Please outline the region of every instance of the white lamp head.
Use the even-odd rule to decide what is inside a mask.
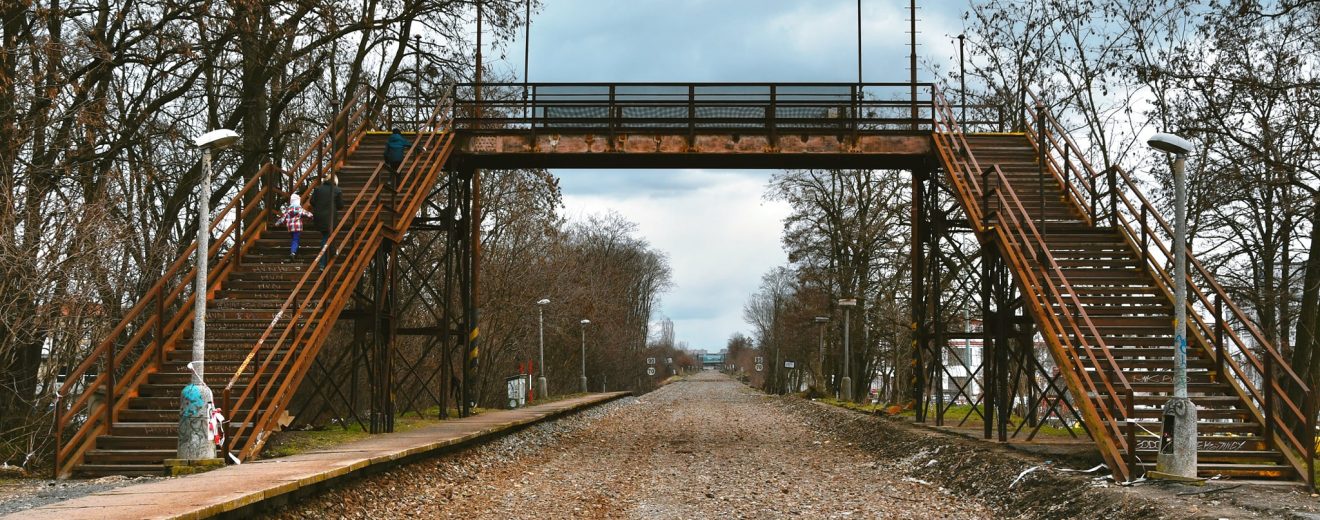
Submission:
[[[539,305],[546,305],[550,303],[549,299],[544,298],[536,302]]]
[[[228,129],[217,129],[201,135],[194,140],[195,147],[203,147],[217,150],[225,148],[238,141],[239,134],[232,130]]]
[[[580,323],[583,325],[586,325],[591,323],[590,320],[586,319],[582,319]]]
[[[1162,151],[1182,155],[1188,155],[1195,149],[1193,144],[1189,141],[1176,135],[1167,133],[1156,133],[1149,138],[1147,142],[1149,146]]]

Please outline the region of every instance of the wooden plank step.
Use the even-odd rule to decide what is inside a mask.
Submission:
[[[1189,395],[1235,395],[1234,391],[1224,383],[1192,382],[1189,375],[1188,390]],[[1129,385],[1135,392],[1152,394],[1157,393],[1171,394],[1173,390],[1172,382],[1138,381],[1129,378]]]
[[[308,270],[307,262],[311,261],[310,255],[303,264],[292,263],[286,265],[297,265],[302,270],[282,271],[258,271],[239,273],[235,273],[229,281],[234,282],[294,282],[287,287],[291,288],[300,280]],[[313,276],[308,278],[309,281],[314,280],[316,272]]]
[[[142,436],[132,435],[100,435],[96,441],[96,449],[109,450],[177,450],[177,431],[173,436],[167,435],[146,435]]]
[[[180,412],[179,408],[165,409],[136,409],[131,407],[118,412],[118,419],[127,422],[140,422],[144,423],[151,422],[178,421]],[[240,410],[238,415],[247,413],[247,410]]]
[[[1285,464],[1282,454],[1275,450],[1251,450],[1229,451],[1198,450],[1197,454],[1198,464],[1259,464],[1274,463],[1274,465],[1281,465]],[[1149,459],[1154,460],[1158,455],[1157,449],[1138,450],[1137,454],[1142,460]]]
[[[1161,318],[1168,320],[1172,318],[1169,309],[1165,307],[1155,306],[1121,306],[1087,305],[1083,304],[1086,313],[1093,318],[1102,317],[1117,317],[1121,316]],[[1051,310],[1058,313],[1060,307],[1056,306],[1051,306]],[[1066,307],[1067,312],[1071,312],[1071,307]]]
[[[113,464],[79,464],[73,472],[77,477],[92,478],[115,475],[132,476],[164,476],[164,465]]]
[[[1212,451],[1242,451],[1249,452],[1272,451],[1263,437],[1251,435],[1198,435],[1197,439],[1199,452]],[[1159,440],[1158,436],[1150,435],[1140,431],[1136,437],[1139,451],[1157,449]]]
[[[1189,397],[1198,408],[1222,408],[1241,405],[1241,399],[1235,395],[1216,395],[1212,396],[1193,396]],[[1133,405],[1140,406],[1152,406],[1161,407],[1170,400],[1167,396],[1149,395],[1137,395],[1133,396]],[[1111,396],[1105,395],[1095,397],[1103,403],[1111,399]],[[1118,401],[1122,402],[1126,400],[1126,397],[1120,397]]]
[[[1263,428],[1253,421],[1225,422],[1212,422],[1202,421],[1198,416],[1197,427],[1198,433],[1210,434],[1214,433],[1221,434],[1227,433],[1240,434],[1252,434],[1259,435]],[[1161,431],[1161,420],[1157,417],[1137,417],[1136,422],[1146,429],[1157,433]],[[1142,431],[1139,427],[1137,431]]]
[[[1291,479],[1296,477],[1295,471],[1289,466],[1265,464],[1239,464],[1213,463],[1197,464],[1197,471],[1199,476],[1208,477],[1216,475],[1235,478],[1270,479]],[[1138,465],[1148,471],[1155,469],[1155,461],[1141,463]]]
[[[148,382],[138,386],[138,396],[155,397],[160,397],[179,396],[185,383],[162,383]],[[235,396],[246,388],[246,383],[241,381],[234,386]],[[227,380],[217,386],[213,387],[213,392],[218,393],[223,390],[224,385],[227,384]]]
[[[1078,284],[1071,287],[1079,298],[1087,296],[1109,296],[1113,297],[1146,296],[1154,296],[1158,294],[1156,288],[1148,286],[1123,286],[1101,285],[1086,285]]]
[[[1218,408],[1197,409],[1198,424],[1203,420],[1246,420],[1253,416],[1250,410]],[[1133,416],[1139,418],[1161,418],[1163,415],[1163,410],[1159,408],[1138,408],[1133,412]],[[1231,423],[1213,423],[1216,424],[1233,424]]]
[[[92,449],[87,452],[85,458],[85,464],[111,465],[118,464],[151,465],[161,465],[165,459],[177,458],[177,449],[166,449],[156,448],[154,449]],[[174,442],[177,446],[177,438]]]
[[[1116,328],[1140,328],[1172,329],[1172,325],[1167,317],[1123,315],[1099,315],[1097,316],[1089,316],[1090,323],[1101,329]],[[1079,323],[1084,323],[1082,316],[1075,317]],[[1088,314],[1091,309],[1087,308]]]

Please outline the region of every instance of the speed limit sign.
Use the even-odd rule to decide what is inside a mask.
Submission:
[[[763,371],[763,364],[759,363],[758,362],[755,366],[755,370],[758,372]]]

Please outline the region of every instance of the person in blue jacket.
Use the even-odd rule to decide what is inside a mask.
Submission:
[[[384,160],[386,164],[390,169],[391,186],[396,186],[398,170],[401,163],[407,150],[411,146],[411,142],[402,135],[399,129],[395,128],[392,132],[387,141],[384,151]]]

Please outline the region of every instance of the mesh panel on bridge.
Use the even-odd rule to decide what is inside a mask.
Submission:
[[[619,117],[615,120],[618,128],[703,128],[763,128],[767,126],[769,106],[703,106],[643,105],[643,106],[618,106]],[[606,128],[610,126],[610,107],[606,105],[537,106],[539,123],[546,127],[577,128]],[[777,106],[774,110],[775,125],[781,129],[846,127],[844,119],[850,111],[848,106],[827,107],[823,106]],[[695,117],[689,119],[689,110]]]

